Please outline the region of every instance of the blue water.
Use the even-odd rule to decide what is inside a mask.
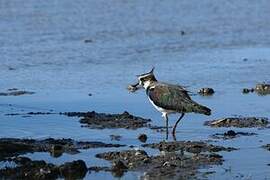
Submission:
[[[227,129],[214,129],[203,126],[204,121],[217,118],[232,116],[257,116],[270,117],[270,96],[259,96],[255,94],[241,95],[242,88],[250,88],[261,82],[269,82],[270,52],[270,26],[268,22],[270,2],[266,0],[254,1],[224,1],[166,0],[130,1],[124,0],[56,1],[29,0],[24,2],[17,0],[12,1],[2,0],[0,4],[0,91],[5,91],[10,88],[17,88],[36,92],[36,94],[17,97],[0,97],[0,137],[23,137],[39,139],[50,137],[59,138],[73,138],[79,140],[97,140],[111,143],[110,134],[122,135],[120,143],[131,145],[141,148],[137,137],[141,132],[148,135],[148,142],[158,142],[165,139],[165,134],[146,129],[132,130],[117,129],[93,130],[81,127],[78,119],[55,115],[25,117],[19,116],[4,116],[8,113],[24,113],[32,111],[52,112],[81,111],[92,111],[114,113],[126,111],[139,116],[152,119],[154,125],[164,125],[162,118],[147,100],[144,92],[128,93],[125,87],[129,84],[137,81],[135,75],[148,71],[154,66],[156,75],[159,80],[184,85],[193,93],[202,87],[213,87],[216,92],[213,97],[192,96],[192,98],[202,104],[209,106],[214,114],[209,117],[201,115],[189,114],[185,116],[177,132],[177,140],[207,140],[211,134],[223,132]],[[217,173],[208,177],[212,179],[233,179],[241,173],[246,178],[263,179],[268,177],[269,152],[259,147],[269,142],[269,130],[241,129],[241,131],[257,132],[257,136],[238,138],[234,140],[220,141],[214,143],[229,146],[240,147],[238,151],[223,154],[225,159],[224,165],[213,168]],[[34,159],[43,159],[57,164],[75,159],[84,159],[88,166],[109,164],[107,162],[93,158],[96,153],[112,149],[93,149],[74,155],[65,154],[61,157],[55,159],[44,153],[27,154]],[[86,178],[99,178],[106,179],[114,177],[109,173],[91,173]],[[123,178],[138,179],[142,172],[129,172]],[[173,115],[170,119],[171,126],[177,117]],[[228,174],[224,169],[231,169]],[[90,39],[90,43],[83,42]],[[182,36],[181,31],[186,32]]]

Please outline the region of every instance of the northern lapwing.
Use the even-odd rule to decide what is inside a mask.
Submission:
[[[207,115],[211,115],[211,109],[197,103],[191,99],[189,95],[187,90],[181,86],[160,82],[156,78],[154,74],[154,67],[150,72],[138,75],[137,74],[138,81],[136,84],[128,86],[130,91],[135,91],[142,87],[146,90],[146,93],[150,102],[158,111],[162,113],[162,116],[165,120],[167,136],[166,137],[168,140],[168,115],[172,113],[179,113],[181,114],[179,118],[174,125],[172,133],[175,139],[175,133],[177,125],[183,117],[184,117],[185,113],[189,113],[193,112]]]

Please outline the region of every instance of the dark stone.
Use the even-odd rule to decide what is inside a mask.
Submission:
[[[18,157],[11,159],[8,161],[13,161],[18,165],[15,167],[11,168],[7,167],[3,169],[0,169],[0,179],[39,179],[43,180],[52,179],[57,179],[61,178],[70,179],[83,179],[86,174],[88,170],[84,161],[80,160],[65,163],[65,164],[58,166],[55,165],[50,163],[46,163],[45,161],[33,161],[28,158],[24,157]]]
[[[92,43],[94,41],[91,39],[87,39],[83,41],[86,43]]]
[[[124,173],[128,168],[123,162],[124,161],[118,160],[114,161],[113,161],[112,165],[111,170],[112,171],[114,176],[117,177],[122,177]]]
[[[139,140],[144,143],[147,141],[147,135],[145,134],[140,134],[138,137]]]
[[[213,90],[215,89],[209,88],[201,88],[198,92],[200,95],[207,96],[213,95],[215,91]]]
[[[59,167],[60,174],[67,179],[79,179],[83,178],[86,174],[88,169],[84,161],[80,160],[76,160],[78,161],[68,162],[60,166]]]
[[[62,155],[64,151],[63,146],[62,145],[54,144],[56,145],[52,145],[50,152],[51,156],[55,157],[59,157],[62,156]]]
[[[263,83],[261,84],[257,84],[255,88],[256,93],[260,95],[266,95],[270,94],[270,84]]]
[[[236,136],[237,134],[235,131],[231,130],[228,131],[223,134],[226,136]]]
[[[270,151],[270,144],[265,144],[267,145],[265,145],[261,146],[269,151]]]
[[[16,70],[16,69],[12,67],[8,67],[8,70],[13,71],[11,70]]]
[[[247,93],[251,92],[250,89],[246,88],[245,87],[242,91],[243,94],[247,94]]]
[[[58,170],[56,166],[52,164],[48,164],[44,161],[33,161],[29,160],[31,161],[25,161],[25,163],[19,165],[13,168],[10,168],[0,169],[0,179],[38,179],[42,180],[51,179],[57,179],[58,175],[59,175]]]

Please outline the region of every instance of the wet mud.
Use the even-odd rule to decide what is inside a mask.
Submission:
[[[264,117],[235,117],[231,118],[224,118],[215,120],[207,121],[204,124],[204,125],[214,127],[230,127],[247,128],[259,128],[268,127],[266,126],[270,123],[269,122],[268,118]]]
[[[34,92],[22,90],[20,90],[16,88],[11,88],[13,89],[8,89],[7,92],[0,92],[0,96],[16,96],[27,95],[31,95],[36,93]]]
[[[218,139],[224,139],[222,140],[232,139],[243,136],[250,136],[257,135],[256,133],[244,132],[236,132],[232,130],[230,130],[224,133],[217,133],[210,136],[211,138]]]
[[[43,180],[52,179],[57,179],[61,178],[68,179],[79,179],[84,178],[88,170],[86,165],[84,161],[80,160],[65,163],[59,166],[50,163],[46,163],[46,162],[42,160],[38,161],[33,161],[30,159],[26,157],[15,157],[17,158],[12,158],[8,159],[9,163],[11,161],[16,163],[16,167],[7,167],[3,169],[0,169],[0,179],[45,179]]]
[[[212,165],[221,165],[224,160],[222,156],[215,153],[221,151],[227,151],[236,150],[233,148],[227,148],[219,146],[209,145],[202,142],[197,142],[183,141],[179,142],[162,142],[155,144],[146,144],[142,146],[145,147],[157,148],[168,153],[162,153],[159,155],[152,156],[148,155],[146,151],[142,150],[128,150],[112,152],[108,152],[97,154],[96,157],[110,161],[112,163],[111,167],[92,167],[91,169],[94,171],[111,171],[114,176],[121,176],[127,171],[143,171],[144,173],[141,178],[151,179],[162,178],[185,178],[183,179],[191,178],[195,178],[199,173],[198,169],[202,167],[208,167]],[[179,149],[182,152],[178,152]]]
[[[269,95],[270,93],[270,84],[262,83],[260,83],[256,85],[255,88],[243,88],[242,93],[246,94],[250,93],[255,92],[259,95]]]
[[[60,156],[64,153],[75,154],[80,152],[79,149],[99,148],[104,147],[102,148],[113,147],[121,147],[126,145],[114,144],[107,144],[102,142],[98,142],[90,141],[92,142],[82,141],[75,141],[71,139],[53,139],[51,138],[43,140],[25,139],[7,138],[3,138],[1,139],[0,140],[0,160],[4,160],[8,158],[20,155],[27,153],[40,152],[49,152],[51,156],[55,157],[59,157]]]
[[[87,127],[91,129],[104,129],[106,128],[111,129],[115,128],[136,129],[145,127],[157,129],[161,129],[162,127],[151,126],[151,123],[150,125],[151,120],[136,116],[132,115],[127,112],[126,111],[120,114],[98,113],[94,111],[90,112],[62,112],[58,113],[52,112],[38,112],[18,113],[12,113],[6,114],[4,115],[11,116],[23,116],[28,115],[26,116],[37,115],[47,115],[54,114],[65,115],[69,117],[78,117],[80,118],[79,122],[81,123],[83,127]]]
[[[75,117],[80,117],[80,123],[82,123],[84,127],[87,127],[93,129],[117,128],[134,129],[136,129],[146,127],[150,127],[150,124],[148,124],[152,121],[149,119],[144,119],[144,118],[132,115],[127,112],[123,112],[122,114],[114,114],[98,113],[94,111],[90,112],[71,112],[61,113],[64,115],[70,116],[72,117],[77,116]]]
[[[211,152],[216,152],[225,151],[229,152],[238,149],[231,147],[226,147],[213,145],[202,141],[181,141],[169,142],[161,141],[163,142],[148,144],[144,144],[141,146],[155,149],[159,149],[159,151],[171,152],[178,151],[185,151],[191,153]]]
[[[270,144],[265,144],[267,145],[264,145],[261,147],[267,150],[270,151]]]

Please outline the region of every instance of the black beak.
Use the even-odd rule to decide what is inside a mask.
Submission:
[[[130,84],[127,88],[130,92],[134,92],[138,90],[139,88],[140,90],[140,85],[138,81],[136,84]]]

